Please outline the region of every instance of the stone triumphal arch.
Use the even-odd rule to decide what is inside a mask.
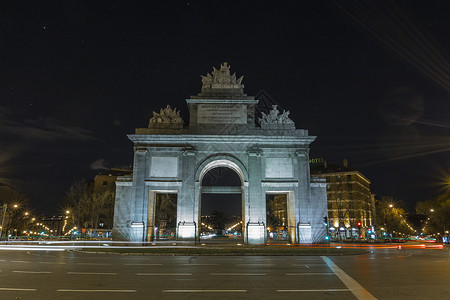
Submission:
[[[310,177],[309,164],[309,145],[316,137],[309,136],[307,130],[297,129],[286,111],[280,112],[275,105],[271,111],[260,116],[255,115],[257,100],[243,92],[242,78],[230,73],[230,66],[224,62],[217,71],[214,67],[212,73],[202,77],[201,93],[186,100],[190,116],[190,125],[185,125],[178,111],[168,106],[158,113],[154,112],[147,128],[137,128],[134,134],[128,136],[134,144],[134,163],[132,176],[119,177],[117,183],[113,234],[116,239],[135,241],[151,240],[155,225],[155,200],[158,193],[176,193],[177,209],[176,232],[177,240],[199,240],[201,194],[222,189],[226,192],[242,194],[242,214],[244,242],[251,244],[260,244],[266,242],[266,194],[287,194],[287,226],[291,243],[310,243],[322,241],[327,230],[323,223],[323,217],[327,215],[326,194],[326,183],[321,179]],[[226,167],[236,172],[241,180],[241,186],[225,187],[203,187],[201,183],[204,175],[216,167]]]

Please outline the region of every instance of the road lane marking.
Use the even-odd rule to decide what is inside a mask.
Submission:
[[[287,273],[284,275],[289,276],[300,276],[305,275],[303,276],[316,275],[334,275],[334,273]]]
[[[60,265],[65,264],[67,263],[63,262],[40,262],[38,263],[45,264],[62,264]]]
[[[184,263],[186,264],[182,264],[180,265],[191,266],[218,266],[221,264],[216,264],[200,263],[194,263],[188,264],[190,263]]]
[[[11,272],[18,273],[33,274],[49,274],[54,272],[48,271],[13,271]]]
[[[78,263],[76,264],[83,265],[112,265],[109,263]]]
[[[4,288],[0,287],[0,291],[37,291],[37,289],[32,289],[16,288]]]
[[[245,264],[235,264],[238,266],[276,266],[276,264],[272,264],[260,263],[247,263]]]
[[[229,258],[225,259],[221,258],[210,258],[207,260],[213,260],[226,261],[230,261],[234,260],[239,261],[243,261],[243,259],[241,258]]]
[[[210,275],[217,276],[250,276],[264,276],[267,274],[265,273],[210,273]]]
[[[357,299],[366,300],[375,300],[377,299],[356,281],[341,269],[329,258],[325,256],[321,256],[328,266],[333,272],[349,289],[354,295]]]
[[[230,292],[233,293],[237,293],[239,292],[244,293],[248,291],[246,290],[202,290],[199,289],[195,290],[162,290],[163,293],[226,293]]]
[[[277,292],[346,292],[351,291],[348,289],[302,289],[304,290],[298,289],[294,289],[296,290],[277,290]]]
[[[141,264],[137,263],[139,264],[125,264],[123,265],[132,266],[160,266],[163,264],[156,264],[158,263],[152,264],[153,263],[145,264]]]
[[[28,261],[12,261],[10,262],[17,263],[31,263]]]
[[[308,264],[291,264],[291,266],[296,267],[302,267],[317,266],[325,266],[324,264],[316,263],[310,263],[312,264],[306,263]]]
[[[107,272],[67,272],[67,274],[72,275],[117,275],[117,273]]]
[[[116,293],[133,293],[138,291],[136,290],[80,290],[64,289],[60,289],[56,291],[59,292],[91,292],[98,293],[96,292],[105,293],[109,293],[107,292]]]
[[[140,276],[190,276],[193,274],[191,273],[138,273],[135,275]]]

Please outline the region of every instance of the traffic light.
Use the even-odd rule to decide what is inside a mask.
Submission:
[[[361,227],[361,222],[357,222],[357,226],[360,227]]]
[[[328,226],[328,222],[327,217],[326,215],[323,219],[323,224],[326,226]]]

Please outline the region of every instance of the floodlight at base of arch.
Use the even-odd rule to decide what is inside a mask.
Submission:
[[[179,224],[178,223],[178,227],[177,234],[179,239],[184,240],[195,240],[196,232],[196,225],[193,221],[192,223],[183,222]]]

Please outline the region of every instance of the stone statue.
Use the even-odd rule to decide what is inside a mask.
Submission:
[[[170,124],[184,124],[184,122],[181,117],[180,115],[180,111],[171,108],[168,104],[165,109],[160,109],[160,113],[153,112],[153,117],[151,118],[150,119],[148,128],[154,127],[157,127],[157,125],[165,124],[169,125]]]
[[[203,87],[201,88],[229,88],[236,89],[243,88],[242,80],[244,79],[242,75],[238,80],[235,73],[232,76],[230,72],[230,67],[226,61],[221,65],[219,70],[213,67],[212,75],[208,72],[206,76],[201,75]]]
[[[262,118],[258,118],[260,124],[294,124],[294,123],[289,117],[290,112],[288,111],[283,110],[283,112],[280,116],[280,113],[278,109],[277,110],[277,105],[272,105],[272,110],[268,113],[270,114],[264,114],[266,113],[262,112]]]

